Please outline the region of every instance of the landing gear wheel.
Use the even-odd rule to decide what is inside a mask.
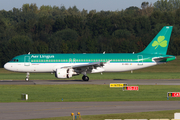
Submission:
[[[89,77],[87,76],[83,76],[82,79],[84,81],[89,81]]]
[[[28,82],[29,80],[30,73],[28,72],[27,72],[25,80],[26,81]]]
[[[25,81],[27,81],[28,83],[29,79],[28,76],[27,78],[26,76]]]

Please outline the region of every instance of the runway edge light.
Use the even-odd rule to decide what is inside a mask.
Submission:
[[[78,117],[79,115],[79,120],[81,120],[81,116],[80,112],[77,112]]]
[[[74,120],[74,113],[71,113],[71,116],[73,116],[73,120]]]

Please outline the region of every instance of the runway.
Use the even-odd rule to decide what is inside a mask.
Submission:
[[[131,102],[51,102],[41,103],[43,102],[37,103],[0,103],[0,119],[3,120],[31,119],[40,118],[47,118],[54,117],[69,116],[72,112],[76,114],[79,112],[83,115],[93,115],[104,114],[125,113],[142,112],[153,111],[172,110],[179,109],[180,103],[179,101],[142,101],[138,102],[135,101]]]
[[[180,101],[170,101],[166,100],[168,101],[136,101],[122,102],[124,101],[116,102],[36,102],[30,103],[26,102],[22,103],[0,103],[0,119],[7,120],[28,119],[43,118],[58,117],[65,116],[69,116],[72,112],[76,114],[79,112],[83,115],[93,115],[104,114],[125,113],[141,112],[152,111],[173,110],[180,109],[179,107],[180,105]],[[126,83],[129,85],[180,85],[180,80],[91,80],[88,82],[83,81],[79,80],[45,80],[47,81],[41,80],[34,80],[27,82],[20,80],[13,81],[9,80],[10,81],[4,81],[0,80],[0,84],[7,85],[23,85],[42,84],[40,85],[47,84],[99,84],[120,83]]]
[[[88,81],[76,80],[31,80],[28,82],[27,82],[24,80],[0,80],[0,84],[3,85],[32,85],[39,84],[41,85],[46,84],[50,85],[57,84],[97,84],[101,85],[102,84],[119,83],[127,83],[129,85],[180,85],[180,79],[175,79],[169,80],[171,79],[166,79],[162,80],[164,79],[150,80],[143,80],[145,79],[140,80],[132,79],[133,80],[129,79],[127,80],[125,79],[116,79],[112,80],[92,80]]]

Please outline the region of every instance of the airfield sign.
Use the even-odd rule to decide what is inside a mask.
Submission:
[[[167,97],[180,97],[180,92],[168,92],[167,95]]]
[[[130,89],[130,91],[134,90],[132,91],[138,91],[139,89],[139,87],[137,86],[125,86],[127,87],[123,87],[123,92],[124,90],[129,91]]]
[[[120,87],[121,88],[128,85],[126,84],[128,83],[110,83],[110,89],[111,87],[114,88],[119,88]]]

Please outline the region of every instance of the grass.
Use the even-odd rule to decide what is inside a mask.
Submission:
[[[170,110],[168,111],[162,111],[148,112],[132,113],[128,113],[114,114],[98,115],[87,115],[81,116],[82,119],[80,120],[97,120],[112,119],[123,119],[121,120],[126,119],[174,119],[174,113],[179,112],[180,112],[180,110]],[[65,117],[48,118],[38,119],[32,119],[35,120],[72,120],[72,116],[67,116]]]
[[[100,73],[94,74],[88,74],[91,80],[104,79],[180,79],[180,64],[179,66],[180,60],[180,56],[177,56],[177,59],[174,61],[169,62],[166,64],[157,65],[152,67],[142,69],[133,71],[133,73],[128,72],[114,73],[104,73],[101,75]],[[26,73],[20,73],[12,72],[8,71],[3,68],[0,68],[0,80],[24,80],[26,75]],[[56,79],[54,74],[46,73],[31,73],[30,78],[30,80],[58,80]],[[82,75],[78,75],[80,76],[75,76],[69,79],[80,80],[81,80]],[[60,78],[59,80],[61,80]]]
[[[151,72],[144,73],[136,72],[136,71],[133,73],[124,72],[122,73],[104,73],[101,75],[100,73],[92,74],[88,74],[90,80],[104,80],[117,79],[115,80],[122,79],[180,79],[180,72],[168,72],[154,73],[156,72],[149,73]],[[30,76],[30,80],[82,80],[82,75],[71,77],[73,78],[65,79],[59,79],[55,78],[55,74],[45,73],[31,73]],[[0,73],[0,80],[24,80],[26,75],[25,73],[8,73],[4,74]]]
[[[83,102],[96,101],[166,101],[167,99],[167,92],[174,92],[179,91],[179,86],[177,85],[140,85],[139,87],[139,91],[122,91],[122,88],[109,88],[109,85],[0,85],[0,102],[62,102],[62,98],[63,98],[63,102],[80,102],[85,101]],[[25,93],[29,95],[29,100],[27,101],[22,101],[21,98],[21,93]],[[169,100],[180,100],[180,98],[169,98]]]

